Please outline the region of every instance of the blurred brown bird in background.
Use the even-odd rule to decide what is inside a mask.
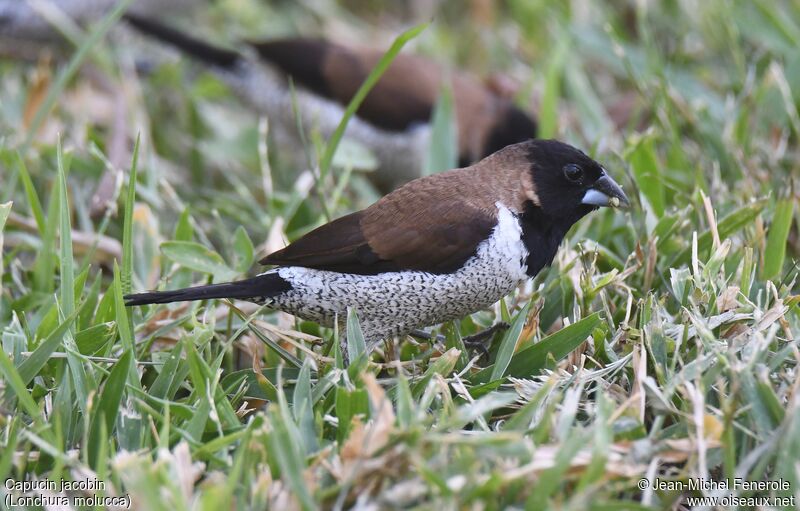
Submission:
[[[507,98],[471,75],[456,71],[447,74],[439,63],[417,56],[401,54],[394,61],[367,96],[348,126],[346,136],[367,147],[378,158],[378,170],[370,176],[378,188],[386,192],[421,175],[431,139],[431,115],[444,86],[451,85],[454,103],[459,165],[466,166],[504,147],[536,136],[537,126],[535,120]],[[203,39],[177,30],[154,19],[128,13],[126,20],[140,32],[177,48],[184,54],[207,65],[217,73],[250,105],[269,118],[271,129],[280,142],[300,146],[296,126],[298,115],[305,131],[318,130],[325,139],[332,134],[342,117],[345,108],[383,54],[381,49],[347,46],[323,39],[298,37],[243,44],[241,50],[232,50],[209,44]],[[294,111],[289,79],[297,86],[296,97],[298,112]]]

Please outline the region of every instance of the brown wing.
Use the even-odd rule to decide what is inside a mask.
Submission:
[[[369,274],[385,271],[394,271],[398,270],[387,261],[381,261],[375,253],[371,251],[360,227],[360,220],[365,212],[361,211],[342,217],[311,231],[286,247],[261,259],[260,264],[270,265],[297,266],[347,273]]]
[[[444,180],[454,186],[441,187],[443,174],[419,180],[388,195],[366,210],[348,215],[318,228],[281,250],[261,260],[262,264],[292,265],[347,273],[374,274],[390,271],[416,270],[434,273],[451,273],[463,265],[465,261],[475,254],[479,244],[490,235],[496,222],[496,214],[492,206],[488,208],[465,199],[463,187],[451,180]]]
[[[275,65],[300,84],[314,92],[344,105],[348,104],[382,55],[379,51],[368,49],[352,49],[320,39],[292,38],[256,43],[251,43],[261,58]],[[428,122],[439,91],[441,76],[433,62],[407,55],[399,55],[366,97],[357,112],[358,116],[380,128],[393,131],[402,131],[416,123]]]

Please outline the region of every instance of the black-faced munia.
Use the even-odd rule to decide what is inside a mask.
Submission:
[[[366,339],[372,343],[388,337],[406,334],[416,329],[459,318],[491,306],[551,262],[565,234],[576,221],[601,206],[626,206],[630,203],[624,192],[600,164],[570,145],[552,140],[531,140],[506,147],[474,165],[414,180],[363,210],[346,215],[316,229],[278,251],[263,258],[260,262],[277,267],[259,275],[243,281],[125,296],[128,305],[222,298],[247,299],[327,326],[345,318],[348,306],[358,311]]]

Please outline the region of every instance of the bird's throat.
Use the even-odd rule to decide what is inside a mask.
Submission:
[[[535,277],[543,268],[551,263],[564,237],[573,224],[589,211],[580,211],[573,215],[559,218],[551,216],[543,212],[542,208],[528,201],[524,213],[519,217],[522,230],[522,240],[528,253],[526,261],[526,272],[528,276]]]

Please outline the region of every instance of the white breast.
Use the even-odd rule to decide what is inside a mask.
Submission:
[[[415,329],[459,318],[489,307],[508,294],[528,278],[525,272],[525,260],[528,254],[521,239],[521,228],[517,217],[506,207],[498,203],[498,224],[490,237],[479,245],[477,252],[461,269],[450,274],[434,274],[418,271],[392,272],[375,275],[357,275],[294,267],[284,267],[273,270],[292,285],[293,289],[273,299],[276,308],[328,326],[332,325],[335,317],[344,318],[348,307],[354,307],[359,315],[365,335],[369,341],[377,341],[387,337],[405,334]]]

